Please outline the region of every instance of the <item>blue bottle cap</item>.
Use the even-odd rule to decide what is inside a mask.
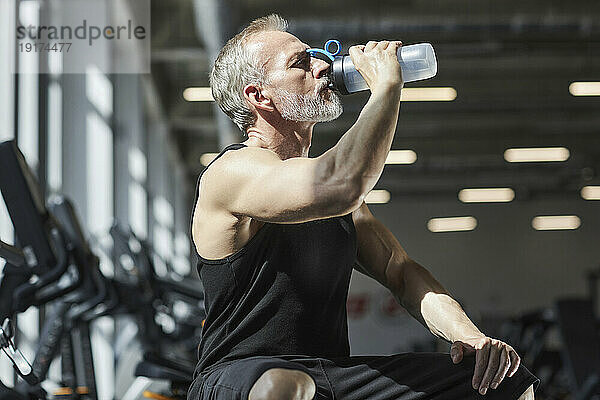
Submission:
[[[339,54],[341,50],[341,45],[340,41],[331,39],[333,40],[328,40],[325,44],[323,49],[316,48],[312,48],[305,50],[313,57],[318,56],[316,55],[321,54],[328,58],[331,64],[334,60],[335,56]],[[335,52],[330,52],[330,46],[335,43],[336,47]]]

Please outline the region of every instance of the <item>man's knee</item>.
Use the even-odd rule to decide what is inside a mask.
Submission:
[[[281,400],[312,400],[316,392],[316,386],[311,376],[304,372],[296,370],[280,368],[273,368],[264,372],[254,384],[249,393],[248,400],[270,400],[274,399]]]
[[[518,400],[534,400],[534,388],[532,384],[519,398]]]

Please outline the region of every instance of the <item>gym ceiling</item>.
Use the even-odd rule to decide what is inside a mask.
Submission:
[[[191,183],[201,168],[200,155],[218,151],[223,144],[245,140],[225,118],[216,116],[216,106],[211,102],[187,102],[182,95],[187,87],[207,87],[211,58],[216,48],[253,19],[275,11],[289,20],[291,32],[313,47],[321,47],[328,38],[341,40],[345,55],[349,46],[370,40],[399,39],[406,44],[432,42],[438,59],[438,74],[434,79],[410,83],[406,87],[453,87],[458,94],[454,101],[403,102],[393,149],[410,149],[417,153],[417,162],[406,165],[387,165],[377,188],[389,190],[394,199],[431,197],[456,199],[457,191],[465,187],[512,187],[518,201],[545,197],[578,198],[581,187],[600,183],[600,96],[573,96],[568,89],[572,82],[600,80],[600,2],[589,0],[552,1],[514,0],[393,1],[329,0],[282,1],[266,0],[188,0],[156,1],[152,2],[152,74],[176,142],[186,164]],[[343,98],[345,113],[335,122],[316,125],[310,156],[319,155],[334,144],[356,119],[369,94],[362,93]],[[564,162],[508,163],[503,155],[506,149],[518,147],[566,147],[570,157]]]

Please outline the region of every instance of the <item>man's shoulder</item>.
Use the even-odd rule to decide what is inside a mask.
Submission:
[[[202,173],[199,179],[198,186],[197,200],[195,207],[211,211],[217,211],[218,214],[222,213],[226,205],[232,198],[236,196],[236,191],[243,187],[245,182],[253,176],[260,172],[261,166],[267,163],[275,157],[278,159],[276,154],[268,149],[250,146],[245,146],[232,150],[228,150],[221,154],[213,161],[209,165]]]
[[[211,163],[204,172],[201,178],[201,182],[209,180],[219,183],[224,183],[233,179],[242,178],[257,171],[261,167],[280,160],[276,153],[268,149],[250,146],[247,146],[233,151],[227,151]]]

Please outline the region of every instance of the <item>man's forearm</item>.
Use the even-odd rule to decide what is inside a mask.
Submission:
[[[355,124],[343,135],[335,146],[323,156],[329,156],[331,161],[335,166],[335,173],[344,179],[348,179],[360,186],[363,191],[368,191],[375,185],[381,174],[394,137],[399,113],[401,89],[401,85],[391,85],[373,92]]]
[[[408,312],[425,326],[435,335],[450,342],[484,336],[482,332],[472,323],[458,302],[454,300],[440,283],[423,267],[411,260],[400,269],[402,276],[393,289],[395,295]]]

